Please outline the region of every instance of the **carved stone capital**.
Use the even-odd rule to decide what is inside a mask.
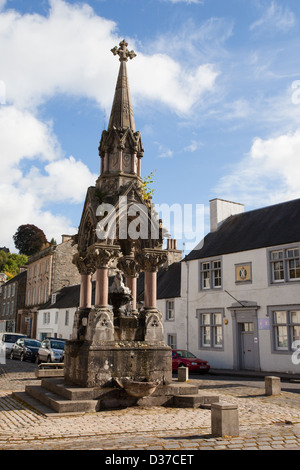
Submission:
[[[154,272],[158,270],[160,266],[164,264],[167,260],[167,254],[164,250],[160,250],[147,248],[142,250],[142,252],[138,253],[137,253],[136,257],[142,271]]]
[[[124,273],[125,277],[138,277],[139,271],[140,273],[140,267],[136,260],[133,257],[129,256],[124,256],[119,258],[118,263],[117,265],[118,269]]]
[[[119,246],[96,243],[88,248],[88,257],[90,261],[95,267],[97,269],[105,268],[109,268],[114,260],[116,260],[120,255],[120,250]]]
[[[80,252],[78,252],[73,256],[72,263],[75,264],[80,274],[92,274],[95,270],[94,265],[91,263],[89,258],[86,253]]]

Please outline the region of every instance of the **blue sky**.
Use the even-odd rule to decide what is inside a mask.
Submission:
[[[0,0],[0,146],[1,150],[0,211],[0,246],[7,246],[15,252],[12,237],[20,224],[32,223],[43,229],[49,240],[53,237],[59,242],[62,233],[77,233],[87,187],[95,184],[100,168],[98,146],[102,131],[107,126],[118,71],[119,63],[109,50],[125,38],[138,56],[127,64],[136,125],[141,134],[145,150],[141,175],[146,176],[155,169],[154,200],[157,204],[199,204],[205,207],[204,233],[209,230],[208,205],[210,199],[217,197],[245,204],[247,210],[300,197],[300,68],[299,57],[300,35],[300,1],[296,0],[89,0],[83,2],[61,0]]]

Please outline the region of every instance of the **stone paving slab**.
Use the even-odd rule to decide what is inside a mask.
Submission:
[[[211,435],[211,410],[201,409],[156,407],[152,408],[133,407],[122,410],[104,411],[97,413],[86,413],[70,416],[53,416],[49,418],[12,395],[12,391],[24,391],[25,385],[37,383],[33,364],[14,363],[0,366],[0,450],[15,450],[19,449],[38,450],[44,449],[85,450],[156,450],[167,451],[174,450],[182,452],[189,450],[284,450],[291,449],[300,450],[300,394],[284,392],[277,396],[266,396],[261,388],[238,385],[233,386],[225,380],[216,382],[213,378],[192,381],[207,393],[219,396],[220,402],[228,402],[239,405],[240,436],[214,439]]]

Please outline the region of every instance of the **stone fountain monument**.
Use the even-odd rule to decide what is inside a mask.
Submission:
[[[101,163],[101,172],[96,184],[88,189],[78,232],[74,240],[78,248],[73,260],[81,274],[80,305],[75,315],[72,338],[66,343],[63,378],[45,379],[41,385],[48,390],[43,396],[37,388],[27,386],[27,391],[57,411],[94,411],[138,404],[155,405],[165,405],[180,395],[197,394],[197,387],[186,384],[172,384],[172,349],[165,344],[162,316],[156,304],[157,271],[167,260],[167,252],[163,248],[163,233],[162,224],[153,210],[152,202],[143,191],[141,175],[141,160],[144,152],[140,132],[136,131],[127,75],[126,62],[135,57],[135,52],[127,50],[127,44],[124,40],[111,51],[120,58],[120,66],[108,128],[103,131],[99,148]],[[144,305],[142,310],[137,311],[137,278],[142,272],[144,277]],[[96,281],[95,303],[92,307],[92,275]],[[113,284],[109,287],[110,274],[114,274]]]
[[[167,261],[167,253],[162,248],[163,241],[161,225],[152,208],[152,201],[146,198],[142,188],[141,169],[141,160],[144,152],[140,133],[136,130],[128,82],[126,62],[135,57],[135,53],[127,49],[127,44],[124,40],[111,51],[120,58],[120,66],[108,128],[103,131],[98,152],[101,159],[101,173],[94,187],[88,188],[86,199],[76,241],[79,250],[73,260],[81,274],[80,309],[76,312],[72,338],[67,344],[65,354],[65,379],[75,384],[85,387],[108,387],[114,384],[119,384],[121,388],[129,384],[137,383],[148,384],[152,390],[155,385],[166,385],[172,382],[171,350],[164,341],[162,316],[156,305],[156,271]],[[144,309],[138,313],[136,306],[137,286],[137,278],[142,271],[144,275]],[[93,274],[96,279],[95,307],[91,307],[91,280]],[[112,285],[109,289],[109,274],[113,269],[116,274]],[[125,314],[121,312],[124,305],[130,305],[129,313]]]

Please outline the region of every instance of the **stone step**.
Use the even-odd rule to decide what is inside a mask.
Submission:
[[[46,378],[41,381],[41,386],[47,390],[52,392],[60,396],[69,400],[93,400],[95,397],[95,393],[94,389],[90,389],[78,386],[71,384],[66,384],[63,378]]]
[[[35,376],[39,379],[50,377],[63,377],[64,375],[64,370],[62,369],[36,369],[35,372]]]
[[[219,401],[219,397],[215,395],[207,395],[199,394],[200,393],[193,395],[180,395],[174,396],[173,401],[173,405],[174,407],[183,408],[196,408],[201,407],[206,408],[210,408],[211,404],[214,403],[218,403]]]
[[[68,413],[89,412],[93,412],[97,411],[97,400],[70,400],[54,393],[46,389],[41,386],[28,385],[25,389],[26,393],[38,400],[52,409],[58,413]]]
[[[194,395],[198,393],[198,386],[188,383],[174,383],[164,386],[158,386],[156,390],[153,395],[155,396],[159,396],[163,395],[167,396],[188,395]]]

